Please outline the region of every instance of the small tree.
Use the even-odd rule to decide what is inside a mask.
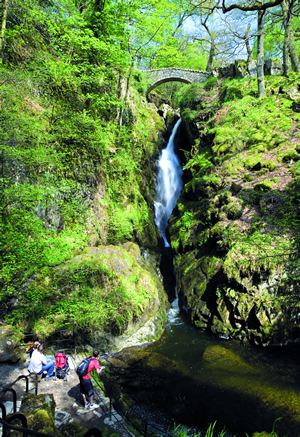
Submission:
[[[258,97],[261,98],[265,97],[264,69],[264,17],[266,10],[281,4],[283,0],[277,0],[271,1],[264,3],[263,0],[256,3],[246,5],[238,4],[233,4],[227,7],[225,5],[225,0],[222,0],[222,10],[224,14],[232,10],[237,9],[244,11],[258,11],[257,32],[257,70],[258,92]]]

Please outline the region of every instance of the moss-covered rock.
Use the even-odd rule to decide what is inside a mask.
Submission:
[[[20,347],[20,341],[23,337],[22,333],[17,331],[10,325],[0,325],[0,362],[4,362],[8,361],[17,362],[18,360],[23,359],[23,354]]]
[[[56,435],[59,437],[63,437],[67,436],[74,437],[83,437],[84,435],[88,430],[88,428],[86,428],[78,423],[74,422],[73,422],[62,425]]]
[[[269,191],[271,190],[273,186],[273,182],[268,179],[265,179],[263,182],[259,183],[254,186],[254,190],[259,191],[265,191],[263,192]]]
[[[50,326],[54,324],[56,328],[68,327],[71,321],[76,330],[81,333],[85,341],[90,340],[93,346],[97,346],[102,350],[117,349],[123,343],[116,338],[121,335],[125,336],[124,341],[144,325],[152,320],[153,325],[144,333],[148,341],[150,337],[157,338],[162,333],[167,299],[155,266],[146,265],[138,246],[130,241],[121,246],[102,246],[85,248],[82,254],[74,258],[57,269],[45,269],[29,287],[20,302],[20,309],[25,303],[29,304],[27,313],[23,315],[23,323],[34,323],[29,330],[41,332],[41,327],[51,331]],[[19,310],[18,315],[19,324],[22,316]]]
[[[296,248],[294,239],[299,234],[298,215],[296,204],[299,198],[296,180],[300,174],[298,148],[299,114],[293,111],[290,99],[286,98],[300,81],[299,75],[293,73],[290,79],[279,77],[268,77],[266,81],[267,95],[265,99],[257,99],[256,79],[223,80],[218,89],[206,91],[204,87],[188,86],[181,90],[179,99],[184,113],[190,111],[191,116],[183,119],[183,126],[185,130],[194,134],[193,154],[184,167],[185,185],[178,202],[178,207],[170,218],[169,228],[172,247],[175,252],[175,260],[179,301],[196,327],[230,338],[247,339],[259,345],[286,342],[288,337],[293,341],[298,331],[297,313],[299,305],[291,298],[291,293],[281,288],[281,278],[287,275],[283,281],[299,289],[298,274],[293,275],[286,261]],[[293,300],[293,306],[291,322],[288,321],[287,314]],[[205,101],[213,102],[208,113]],[[197,122],[205,119],[206,130]],[[208,275],[204,266],[211,266]],[[277,172],[273,178],[271,172]]]
[[[37,395],[26,393],[22,399],[22,403],[19,411],[27,417],[28,427],[36,431],[43,432],[49,434],[58,432],[55,423],[55,403],[54,398],[52,394],[43,394]]]

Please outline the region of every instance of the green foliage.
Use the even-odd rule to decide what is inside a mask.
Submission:
[[[253,180],[253,176],[248,173],[246,173],[242,178],[244,182],[251,182]]]
[[[202,433],[194,430],[195,431],[191,432],[192,430],[182,425],[178,425],[174,424],[174,428],[171,435],[170,431],[167,433],[173,437],[199,437],[203,434]],[[217,435],[220,437],[224,437],[227,432],[224,428],[221,432],[217,432],[215,429],[216,425],[217,422],[213,422],[215,423],[210,424],[207,429],[205,433],[204,437],[215,437],[213,436]]]
[[[53,4],[51,12],[36,0],[16,1],[8,13],[8,21],[3,52],[4,62],[1,66],[0,97],[1,192],[0,247],[0,286],[1,318],[7,311],[10,298],[19,296],[44,268],[58,266],[77,255],[89,244],[121,243],[139,236],[145,243],[148,237],[145,228],[149,223],[149,208],[141,191],[145,185],[141,169],[147,143],[157,141],[158,133],[147,139],[146,134],[154,130],[151,114],[144,116],[133,114],[133,109],[128,107],[123,111],[129,122],[119,132],[118,115],[120,110],[121,80],[128,71],[128,47],[116,41],[125,41],[131,31],[128,15],[139,17],[139,4],[131,5],[119,2],[105,1],[102,10],[100,3],[87,2],[79,11],[76,2],[69,0]],[[45,302],[51,298],[48,291],[38,288],[28,290],[28,303],[44,302],[36,308],[44,315],[49,309]],[[143,73],[133,70],[132,81],[139,93],[143,93],[147,85]],[[62,313],[70,320],[76,305],[71,310]],[[49,312],[52,324],[60,323]],[[133,132],[133,122],[137,120],[136,132]],[[17,322],[17,312],[11,317]],[[146,128],[147,122],[151,129]]]
[[[222,86],[220,98],[221,102],[224,102],[216,126],[211,129],[211,133],[215,134],[213,150],[215,154],[220,154],[233,153],[248,149],[253,160],[258,152],[265,152],[290,143],[285,138],[289,135],[292,125],[292,121],[296,116],[291,109],[291,103],[282,99],[279,106],[276,101],[277,97],[270,95],[264,99],[259,101],[255,98],[254,85],[253,80],[241,79],[233,81],[224,81]],[[286,87],[290,85],[281,78],[278,85],[278,78],[271,77],[268,84],[271,89],[273,85]],[[275,167],[266,163],[265,167],[269,168],[270,171],[274,171]],[[297,159],[295,152],[292,156]],[[274,120],[276,124],[276,129],[274,129]]]
[[[181,88],[175,96],[175,105],[179,107],[182,110],[187,108],[191,110],[195,108],[195,107],[199,102],[200,99],[203,94],[203,85],[201,84],[193,84],[189,85],[186,85]]]
[[[218,87],[218,79],[215,77],[210,77],[204,82],[203,87],[206,91],[209,91]]]

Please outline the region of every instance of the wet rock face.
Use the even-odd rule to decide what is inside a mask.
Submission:
[[[223,262],[217,255],[215,243],[211,242],[206,251],[197,259],[196,251],[190,251],[184,254],[176,254],[175,259],[175,266],[178,296],[181,309],[187,314],[194,325],[200,329],[226,339],[236,338],[242,342],[247,341],[261,346],[276,345],[282,345],[296,341],[300,331],[299,324],[300,320],[298,304],[292,296],[298,290],[297,283],[293,286],[295,291],[291,293],[292,285],[287,279],[287,271],[280,269],[268,272],[246,276],[239,282],[228,278],[223,268]],[[287,302],[275,297],[283,292],[283,287],[291,296]],[[286,282],[282,282],[285,278]]]
[[[22,354],[19,348],[22,335],[15,331],[12,326],[8,325],[0,325],[0,362],[4,362],[8,361],[15,362],[19,361],[22,357]]]

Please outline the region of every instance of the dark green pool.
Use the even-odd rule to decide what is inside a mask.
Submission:
[[[210,422],[217,420],[219,427],[225,427],[240,436],[263,430],[270,432],[276,419],[282,418],[276,422],[275,430],[280,436],[293,437],[300,436],[300,368],[299,349],[295,347],[271,349],[260,349],[249,346],[242,347],[238,342],[222,340],[205,335],[184,322],[175,309],[170,315],[165,334],[160,341],[134,350],[141,353],[152,352],[153,374],[149,380],[157,378],[157,385],[151,388],[151,384],[139,391],[135,389],[132,394],[138,397],[138,401],[163,411],[177,423],[183,423],[191,427],[203,428]],[[152,365],[149,359],[143,370],[146,374]],[[154,361],[159,357],[164,359],[160,365]],[[141,373],[135,370],[137,380]],[[177,367],[174,373],[174,360]]]

